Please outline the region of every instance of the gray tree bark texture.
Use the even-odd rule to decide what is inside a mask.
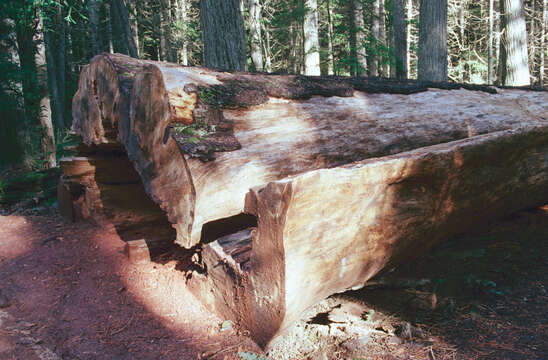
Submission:
[[[99,30],[99,20],[100,8],[98,0],[89,0],[87,6],[88,4],[88,10],[90,29],[91,42],[92,54],[93,55],[99,54],[102,50],[102,42]]]
[[[104,54],[95,57],[81,72],[78,91],[73,100],[73,131],[82,136],[87,152],[62,161],[66,189],[78,188],[77,200],[63,200],[63,209],[76,209],[88,215],[100,208],[104,193],[97,184],[107,187],[110,203],[133,197],[116,194],[129,189],[105,186],[114,183],[135,183],[134,177],[140,178],[151,201],[163,210],[176,233],[176,243],[186,248],[202,249],[188,285],[209,309],[247,329],[262,347],[284,332],[308,308],[331,294],[362,286],[378,272],[426,252],[432,245],[484,220],[500,217],[524,208],[545,204],[548,199],[548,120],[540,115],[548,113],[548,92],[507,89],[449,83],[367,78],[317,77],[230,73]],[[158,218],[160,210],[140,212],[120,206],[111,211],[115,220]],[[126,162],[108,160],[111,153],[127,154]]]
[[[48,85],[49,80],[48,77],[49,73],[46,58],[46,52],[43,34],[44,34],[43,16],[39,15],[35,41],[37,45],[35,57],[40,100],[39,118],[42,130],[41,144],[46,163],[47,168],[57,167],[55,139],[52,119],[52,115]],[[56,73],[53,72],[52,77]]]
[[[371,30],[372,36],[375,46],[379,40],[380,36],[380,20],[378,16],[380,9],[380,0],[374,0],[373,4],[373,8],[371,24]],[[369,72],[371,76],[379,76],[378,63],[378,56],[375,51],[369,55]]]
[[[135,40],[135,37],[132,31],[129,19],[128,11],[126,5],[123,0],[113,0],[120,16],[120,21],[124,36],[123,36],[128,48],[129,54],[131,57],[138,58],[138,52]]]
[[[396,78],[404,79],[408,77],[407,62],[407,33],[405,13],[405,0],[392,0],[393,33],[394,41],[395,71]]]
[[[500,58],[501,64],[501,77],[503,85],[510,86],[523,86],[530,85],[530,78],[528,54],[527,43],[527,34],[522,0],[500,0],[501,9],[502,33]]]
[[[251,35],[251,57],[256,71],[263,71],[262,41],[261,30],[261,6],[259,0],[249,0],[248,3],[249,15],[248,19],[250,35]]]
[[[354,73],[358,76],[365,74],[367,69],[366,47],[365,44],[365,28],[363,8],[361,0],[353,0],[352,5],[353,34],[352,34],[354,38],[353,41],[355,44],[355,53],[353,61],[355,62],[355,67]]]
[[[305,12],[303,26],[304,50],[304,71],[305,75],[321,75],[320,62],[318,26],[318,5],[317,0],[305,0]]]
[[[488,20],[489,24],[488,45],[488,64],[487,62],[488,70],[487,83],[492,85],[493,81],[493,56],[494,34],[494,0],[489,0],[489,16]]]
[[[547,37],[548,15],[548,0],[543,0],[543,20],[541,28],[541,39],[540,62],[540,73],[539,80],[541,85],[544,85],[545,77],[545,70],[546,68],[545,63],[547,56],[548,49],[547,42],[548,44]]]
[[[418,62],[418,76],[419,80],[432,81],[447,81],[448,76],[447,71],[447,0],[420,0],[419,21],[419,39]]]
[[[43,39],[44,43],[42,46],[44,47],[47,70],[47,85],[49,90],[51,109],[51,115],[54,120],[53,121],[58,129],[64,129],[65,127],[63,116],[64,114],[63,104],[60,97],[59,90],[60,88],[58,83],[57,60],[55,56],[55,49],[54,42],[52,37],[53,33],[53,25],[52,21],[53,19],[51,12],[48,14],[46,13],[47,9],[41,9],[41,13],[43,24]]]
[[[211,0],[202,0],[200,4],[202,29],[203,33],[204,55],[204,65],[211,68],[219,68],[231,70],[246,70],[246,48],[244,26],[238,0],[227,0],[223,1]]]

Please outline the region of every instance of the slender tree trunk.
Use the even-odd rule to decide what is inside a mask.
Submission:
[[[405,7],[405,0],[392,0],[393,29],[395,65],[395,76],[398,78],[407,78],[408,74],[407,63],[407,46],[408,48],[406,30]]]
[[[406,62],[406,66],[408,73],[408,77],[412,76],[411,75],[411,55],[412,33],[412,24],[411,20],[413,19],[413,0],[407,0],[407,27],[406,25],[407,31],[407,42],[406,55],[407,53]]]
[[[369,57],[369,72],[371,76],[378,76],[379,74],[378,65],[379,63],[378,48],[380,36],[380,20],[379,16],[380,8],[380,0],[374,0],[373,5],[373,11],[371,23],[372,51]],[[356,0],[353,1],[356,2]]]
[[[39,17],[36,38],[37,49],[35,56],[39,93],[40,99],[39,118],[42,131],[41,142],[42,152],[44,156],[45,164],[46,168],[56,167],[55,139],[52,121],[50,100],[48,92],[48,71],[46,61],[46,51],[43,36],[44,28],[41,14],[39,12],[38,19]]]
[[[434,81],[447,81],[447,0],[420,0],[419,30],[418,76],[419,80]]]
[[[467,5],[467,0],[461,0],[459,12],[459,22],[460,42],[460,46],[459,50],[460,56],[459,55],[460,61],[464,61],[465,57],[463,56],[463,52],[467,50],[465,45],[466,41],[465,34],[466,22],[465,17]],[[466,69],[466,64],[460,72],[459,80],[461,83],[465,81]],[[470,55],[468,51],[467,57]]]
[[[183,24],[181,37],[182,45],[180,49],[179,48],[179,53],[178,57],[180,62],[184,65],[188,65],[188,39],[187,35],[188,27],[187,20],[188,22],[187,9],[187,0],[179,0],[179,21]]]
[[[117,0],[111,0],[111,15],[113,31],[114,39],[114,48],[115,52],[123,53],[124,54],[129,55],[129,52],[127,40],[120,10],[117,4]]]
[[[317,0],[305,0],[305,13],[303,25],[304,51],[304,69],[305,75],[321,75],[320,64],[318,25],[318,17]]]
[[[295,23],[293,22],[290,26],[289,32],[290,32],[289,36],[290,42],[290,58],[289,60],[292,73],[295,74],[297,73],[297,50],[296,46],[297,42],[297,31],[295,31]]]
[[[263,71],[262,41],[261,28],[261,5],[259,0],[248,0],[249,15],[248,19],[250,36],[251,40],[251,57],[256,71]]]
[[[328,23],[327,35],[328,43],[328,74],[333,76],[334,72],[334,65],[333,42],[333,28],[332,9],[331,0],[326,0],[327,17]]]
[[[139,38],[138,25],[136,13],[136,3],[135,5],[136,0],[127,0],[126,4],[128,9],[129,17],[129,21],[131,29],[131,33],[134,40],[135,45],[138,58],[140,55],[140,45]],[[184,4],[184,0],[182,0],[183,2]]]
[[[352,20],[353,30],[351,47],[353,43],[355,49],[355,53],[352,57],[355,64],[354,73],[355,75],[360,76],[365,74],[367,70],[367,57],[365,49],[365,23],[363,17],[363,8],[361,0],[352,0]]]
[[[109,50],[110,54],[114,52],[113,40],[112,27],[111,5],[109,1],[105,2],[106,23],[106,33]]]
[[[47,74],[47,84],[46,91],[49,90],[47,101],[50,107],[50,122],[53,120],[57,128],[61,130],[65,128],[63,116],[63,110],[60,99],[57,75],[57,70],[58,66],[55,55],[55,46],[53,36],[55,34],[55,30],[53,26],[53,20],[56,18],[52,16],[51,8],[42,8],[38,15],[41,17],[41,23],[39,23],[42,29],[42,34],[43,44],[38,44],[38,52],[43,52],[37,54],[37,64],[46,65]]]
[[[501,60],[502,68],[502,84],[508,86],[519,86],[530,85],[530,79],[528,55],[527,44],[527,36],[525,20],[523,13],[523,0],[500,0],[501,7],[502,25],[504,30],[502,36]]]
[[[230,69],[231,70],[246,70],[246,47],[243,21],[240,10],[238,0],[225,0],[221,1],[213,0],[201,0],[200,4],[201,8],[201,17],[204,51],[204,62],[207,67]]]
[[[492,85],[493,81],[493,42],[494,38],[493,29],[494,13],[493,15],[494,9],[494,0],[489,0],[489,32],[488,37],[489,35],[488,42],[488,70],[487,83]]]
[[[124,2],[124,0],[113,0],[114,4],[117,9],[117,12],[120,18],[118,20],[120,27],[122,31],[122,37],[129,54],[131,57],[138,58],[138,53],[134,35],[132,33],[131,27],[130,25],[128,11]],[[168,4],[169,4],[169,0],[166,0]]]
[[[59,105],[63,122],[64,124],[64,116],[66,108],[66,71],[67,73],[66,64],[66,24],[64,18],[64,7],[59,4],[56,7],[58,31],[57,59],[57,64],[56,73],[59,95]],[[65,123],[63,127],[67,127]]]
[[[172,20],[170,14],[170,0],[161,0],[161,38],[162,60],[172,62],[174,61],[171,55],[172,44],[171,23]]]
[[[265,42],[263,43],[265,58],[265,70],[268,72],[272,72],[271,48],[270,32],[269,29],[266,24],[263,23],[262,25],[264,36],[265,34]]]
[[[540,58],[540,67],[539,82],[541,86],[545,86],[545,63],[547,56],[548,51],[548,47],[546,46],[547,42],[547,33],[546,29],[548,22],[548,0],[543,0],[543,10],[541,32]]]
[[[385,57],[385,53],[384,49],[388,47],[387,34],[385,15],[385,0],[379,0],[379,6],[378,10],[379,10],[378,16],[379,20],[379,41],[381,49],[380,53],[382,53],[378,56],[379,62],[378,67],[380,71],[382,76],[389,77],[389,63]]]
[[[94,55],[99,54],[102,50],[102,42],[99,27],[99,23],[100,5],[98,0],[88,0],[88,11],[90,27],[91,45],[92,54]]]

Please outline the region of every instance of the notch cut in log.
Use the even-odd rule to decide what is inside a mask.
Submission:
[[[548,201],[548,136],[547,129],[548,97],[546,92],[452,84],[358,78],[289,76],[224,72],[132,59],[116,54],[96,56],[81,74],[79,88],[73,102],[74,129],[88,146],[99,148],[118,146],[126,152],[151,199],[165,212],[176,233],[176,242],[187,249],[202,244],[202,258],[206,272],[192,277],[190,285],[206,305],[225,318],[233,319],[249,330],[258,343],[265,346],[292,323],[309,306],[334,293],[359,286],[386,267],[424,253],[434,243],[480,221]]]

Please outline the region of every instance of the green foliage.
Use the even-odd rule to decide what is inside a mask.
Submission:
[[[268,360],[268,358],[264,357],[261,356],[255,353],[249,352],[239,352],[238,355],[241,360]]]

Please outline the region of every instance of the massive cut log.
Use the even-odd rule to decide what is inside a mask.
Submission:
[[[292,323],[308,307],[334,293],[358,287],[383,269],[425,252],[437,242],[481,221],[548,202],[548,92],[519,89],[507,89],[457,84],[359,78],[319,77],[232,73],[139,60],[115,54],[97,55],[81,73],[79,88],[73,100],[74,129],[89,149],[123,148],[143,183],[147,194],[165,212],[176,233],[176,243],[187,248],[201,248],[201,272],[194,273],[189,284],[207,307],[247,328],[258,343],[265,346]],[[66,159],[61,166],[68,169],[77,159]]]

